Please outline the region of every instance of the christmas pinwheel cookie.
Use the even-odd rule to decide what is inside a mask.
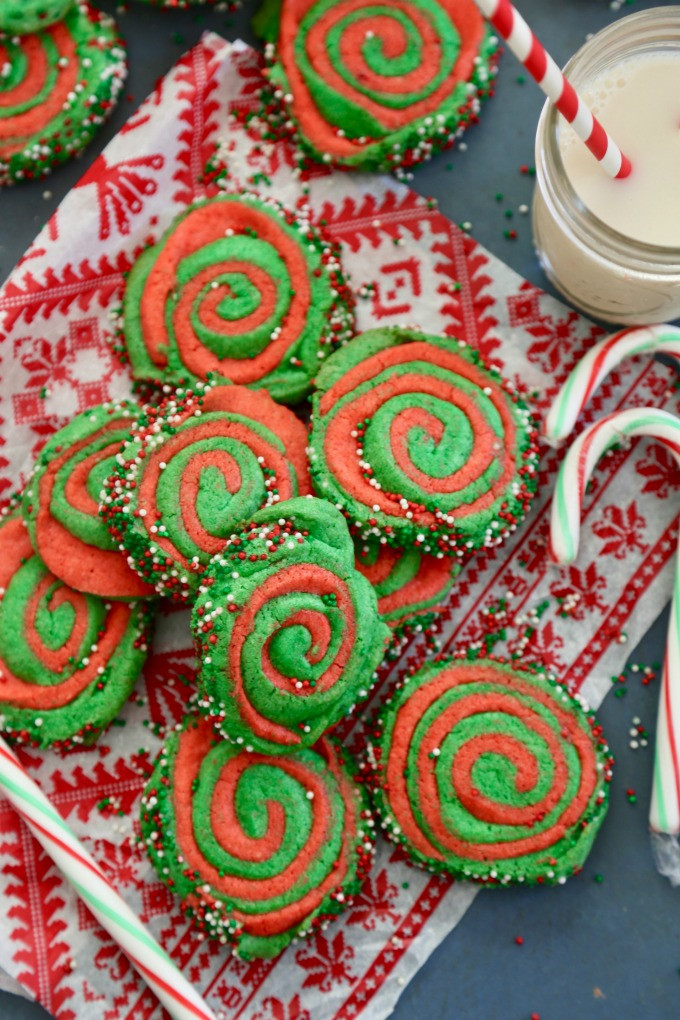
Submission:
[[[149,616],[144,603],[111,602],[74,590],[51,573],[33,549],[20,513],[16,511],[0,519],[0,728],[15,741],[42,746],[90,745],[119,712],[134,688],[147,655]]]
[[[245,959],[275,956],[295,938],[308,935],[344,910],[358,891],[373,862],[374,825],[365,792],[353,779],[357,767],[343,747],[325,737],[312,749],[301,749],[289,755],[265,755],[218,740],[209,719],[189,716],[180,730],[172,734],[161,752],[142,799],[141,818],[142,833],[150,858],[162,881],[181,897],[183,908],[200,931],[234,947],[234,952]]]
[[[17,29],[0,32],[0,185],[41,177],[84,148],[113,109],[126,78],[126,54],[112,19],[83,1],[69,6],[64,18],[33,34],[15,35]],[[16,7],[28,13],[38,9],[55,13],[58,4],[16,3]]]
[[[32,34],[48,27],[58,21],[62,20],[66,14],[75,5],[75,0],[0,0],[0,32],[9,35],[17,35]]]
[[[112,535],[140,577],[163,595],[182,602],[198,587],[200,576],[213,555],[221,551],[232,533],[259,509],[310,492],[306,458],[307,430],[290,410],[274,403],[267,393],[236,386],[210,387],[198,382],[193,389],[180,388],[157,407],[145,406],[106,483],[101,510]]]
[[[99,501],[104,481],[114,469],[117,455],[140,411],[138,406],[126,401],[99,405],[78,415],[66,426],[54,434],[43,448],[23,495],[23,511],[33,546],[52,573],[74,588],[108,598],[133,599],[155,595],[154,589],[140,578],[126,563],[99,512]]]
[[[378,597],[378,610],[382,618],[393,630],[397,639],[416,629],[427,629],[444,610],[447,596],[459,571],[459,566],[448,557],[421,554],[416,548],[400,549],[374,539],[355,542],[355,566],[372,584]]]
[[[386,703],[372,732],[375,741],[369,749],[374,797],[386,835],[401,844],[414,862],[430,870],[494,885],[517,883],[561,883],[581,869],[607,810],[612,759],[595,719],[561,686],[536,673],[497,660],[445,659],[431,662],[405,680]]]
[[[232,539],[211,563],[203,578],[191,620],[201,667],[198,679],[200,709],[210,714],[220,731],[229,739],[264,752],[289,752],[311,744],[369,694],[374,672],[384,656],[391,632],[378,616],[376,596],[370,584],[354,567],[354,547],[342,515],[324,500],[298,498],[255,514],[250,525]]]
[[[189,207],[174,222],[159,243],[146,250],[132,268],[126,286],[123,309],[124,343],[135,378],[176,382],[179,378],[219,379],[267,391],[280,403],[296,403],[306,396],[323,359],[353,334],[353,296],[343,276],[337,248],[299,212],[293,213],[274,200],[245,192],[221,196]]]
[[[301,144],[315,160],[346,167],[380,171],[414,164],[449,146],[478,115],[481,101],[491,94],[499,44],[472,0],[284,0],[266,5],[255,25],[270,42],[268,53],[271,64],[268,73],[276,98],[284,104],[280,122],[292,119],[298,130]],[[275,104],[267,103],[265,111],[278,124]]]
[[[396,328],[369,331],[351,341],[329,359],[317,376],[310,447],[310,464],[315,491],[341,508],[361,540],[384,537],[388,544],[464,559],[476,548],[499,545],[525,517],[537,484],[538,440],[532,414],[516,392],[463,341]]]

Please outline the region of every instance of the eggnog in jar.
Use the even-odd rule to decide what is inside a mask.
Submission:
[[[543,108],[536,139],[537,182],[533,210],[534,240],[541,263],[552,282],[572,303],[593,317],[624,324],[666,321],[680,316],[680,5],[648,10],[623,19],[594,36],[567,65],[564,72],[632,163],[632,173],[624,179],[611,179],[550,103]]]

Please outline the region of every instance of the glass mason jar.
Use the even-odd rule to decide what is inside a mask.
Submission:
[[[556,288],[575,306],[594,318],[627,325],[670,321],[680,316],[680,248],[644,243],[617,231],[593,214],[581,201],[565,172],[559,145],[560,114],[548,101],[542,110],[536,134],[536,182],[532,213],[534,244],[543,269]],[[655,54],[680,56],[680,5],[651,9],[628,16],[609,26],[590,39],[567,63],[564,73],[579,92],[592,80],[628,57]]]

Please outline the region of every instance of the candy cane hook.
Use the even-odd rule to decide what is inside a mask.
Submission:
[[[649,436],[663,443],[672,453],[680,467],[680,418],[655,407],[642,407],[610,414],[585,429],[569,449],[559,471],[552,503],[549,551],[551,558],[560,563],[571,563],[578,553],[581,506],[588,481],[600,456],[613,446],[635,436]],[[658,709],[654,775],[650,813],[650,827],[653,833],[653,846],[658,869],[675,884],[680,884],[680,714],[680,541],[678,547],[670,618]]]

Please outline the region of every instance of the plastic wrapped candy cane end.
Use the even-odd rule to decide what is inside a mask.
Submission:
[[[651,831],[650,836],[652,851],[656,866],[658,872],[669,880],[674,887],[680,885],[680,836],[678,835]]]

